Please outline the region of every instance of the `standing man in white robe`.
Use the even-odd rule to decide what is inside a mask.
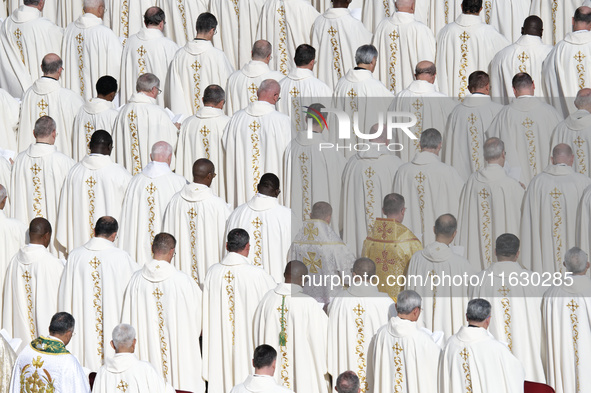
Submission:
[[[210,160],[202,158],[194,162],[192,176],[193,183],[184,186],[182,190],[173,196],[165,212],[163,222],[163,229],[178,239],[179,251],[172,263],[178,269],[191,276],[196,283],[203,287],[206,274],[209,268],[221,260],[225,249],[224,234],[226,222],[231,213],[230,206],[221,198],[215,195],[211,187],[212,181],[216,176],[215,167]]]
[[[70,90],[62,87],[59,81],[64,70],[62,59],[54,53],[49,53],[43,59],[41,65],[43,76],[36,81],[25,93],[21,105],[18,139],[18,152],[24,151],[34,140],[34,135],[30,132],[34,127],[35,122],[42,116],[51,116],[56,123],[56,128],[60,132],[56,144],[58,150],[68,156],[72,156],[72,130],[75,117],[83,103],[83,99]]]
[[[233,387],[230,393],[250,393],[254,391],[263,391],[273,393],[293,393],[293,391],[280,385],[275,380],[274,375],[276,368],[277,352],[271,345],[261,344],[254,351],[252,362],[254,369],[254,374],[247,377],[244,382]]]
[[[194,22],[202,12],[207,11],[208,7],[207,1],[203,0],[179,0],[175,1],[163,0],[156,0],[155,5],[164,10],[165,14],[169,16],[169,22],[164,27],[164,35],[174,41],[180,46],[184,45],[192,39],[195,35],[195,26]]]
[[[575,245],[576,237],[577,209],[585,188],[591,184],[591,179],[573,170],[574,155],[571,146],[564,144],[558,144],[553,149],[552,153],[551,164],[532,180],[528,187],[523,201],[521,222],[522,260],[524,267],[537,273],[550,272],[564,272],[564,268],[561,263],[567,250]]]
[[[484,2],[485,11],[481,15],[486,23],[493,26],[511,42],[515,42],[520,36],[520,29],[524,20],[530,15],[530,6],[533,0],[493,0]]]
[[[551,23],[545,31],[543,37],[544,44],[555,45],[572,31],[572,16],[576,9],[583,4],[588,5],[586,1],[576,0],[567,0],[563,1],[559,4],[551,0],[531,0],[530,15],[536,15],[546,21],[551,21]]]
[[[250,246],[248,233],[244,229],[236,228],[228,233],[226,247],[228,254],[218,263],[212,266],[208,271],[204,281],[203,292],[203,378],[208,381],[208,389],[213,392],[229,392],[233,386],[244,380],[252,372],[249,362],[254,346],[252,321],[257,307],[264,295],[277,285],[271,276],[263,270],[251,264],[248,258]]]
[[[12,96],[4,89],[0,88],[0,138],[2,138],[2,142],[1,147],[6,150],[17,152],[18,149],[17,142],[19,127],[20,102]]]
[[[165,98],[165,105],[176,114],[193,115],[202,107],[201,98],[206,87],[213,84],[225,85],[228,78],[234,69],[223,51],[213,46],[211,41],[216,32],[218,23],[216,17],[207,11],[197,17],[196,28],[197,32],[195,39],[188,42],[178,50],[170,64],[167,76]]]
[[[46,0],[26,0],[25,4],[14,10],[10,9],[11,15],[5,21],[0,29],[0,78],[0,86],[5,89],[13,96],[19,98],[29,89],[34,81],[41,77],[39,66],[43,57],[49,53],[60,53],[63,35],[63,29],[57,26],[51,21],[41,16]]]
[[[151,73],[156,75],[161,82],[163,91],[166,91],[166,78],[169,66],[179,48],[177,44],[168,37],[164,36],[163,32],[166,21],[164,11],[158,7],[150,7],[145,11],[144,18],[145,27],[141,28],[138,33],[133,35],[126,40],[122,55],[120,76],[121,74],[121,99],[123,103],[126,103],[136,91],[135,86],[137,80],[139,76],[145,73]],[[156,99],[159,106],[164,107],[164,96],[160,94]]]
[[[255,345],[267,344],[279,349],[279,357],[275,377],[276,381],[284,387],[298,392],[321,393],[328,392],[327,379],[327,322],[328,318],[314,299],[302,293],[303,278],[308,272],[306,267],[301,261],[292,261],[287,264],[284,274],[285,283],[280,284],[264,296],[256,310],[254,318],[254,329]]]
[[[437,37],[437,51],[436,64],[441,76],[438,80],[441,91],[452,97],[464,98],[468,92],[468,76],[479,69],[488,71],[490,63],[496,53],[511,43],[493,27],[485,23],[479,15],[482,9],[483,0],[462,0],[462,14],[453,22],[445,26],[439,33]]]
[[[377,32],[377,27],[381,21],[392,16],[395,12],[397,8],[395,8],[394,0],[386,0],[379,2],[363,1],[362,14],[362,22],[370,32]],[[424,7],[427,8],[427,12],[429,7]]]
[[[71,251],[59,285],[58,307],[60,311],[65,311],[77,316],[79,322],[78,334],[72,338],[71,351],[79,359],[84,367],[96,372],[103,364],[106,358],[114,355],[113,349],[109,345],[108,334],[118,323],[121,315],[124,293],[130,278],[139,267],[128,253],[116,247],[114,243],[120,230],[117,219],[105,215],[97,220],[94,232],[94,237],[83,245]]]

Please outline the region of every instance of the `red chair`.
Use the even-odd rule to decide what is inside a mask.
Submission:
[[[524,393],[555,393],[555,390],[551,387],[549,385],[527,381],[525,381],[524,388]]]

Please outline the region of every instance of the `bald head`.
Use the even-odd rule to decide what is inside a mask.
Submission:
[[[252,60],[262,61],[268,64],[270,60],[270,57],[272,53],[272,46],[270,42],[266,40],[259,40],[254,43],[251,54],[252,56]]]
[[[2,185],[0,183],[0,210],[3,210],[5,206],[7,200],[7,196],[8,196],[6,188]]]
[[[364,277],[365,280],[369,280],[373,276],[376,274],[376,265],[371,259],[367,258],[358,258],[354,263],[352,270],[353,274],[359,276]]]
[[[273,79],[265,79],[261,84],[257,92],[258,100],[267,102],[273,105],[279,100],[280,86],[278,82]]]
[[[410,13],[414,13],[415,9],[415,0],[398,0],[394,2],[396,3],[395,4],[397,11],[402,12]]]
[[[579,90],[577,94],[575,99],[574,104],[577,109],[582,109],[591,112],[591,89],[587,88],[586,88]]]
[[[521,32],[522,35],[530,35],[535,36],[542,37],[543,31],[543,22],[541,18],[535,15],[531,15],[525,19]]]
[[[105,9],[105,1],[103,0],[84,0],[83,3],[83,9],[84,13],[89,13],[94,15],[102,19],[104,15]]]
[[[38,244],[42,245],[47,248],[50,242],[52,232],[52,228],[50,223],[45,218],[37,217],[30,222],[29,229],[30,244]]]
[[[303,262],[297,260],[293,260],[288,263],[285,268],[284,275],[285,283],[289,283],[294,284],[301,286],[303,285],[303,276],[308,274],[308,270],[306,266]]]
[[[452,242],[456,235],[457,229],[457,221],[455,217],[451,214],[444,214],[437,218],[434,227],[434,232],[436,236],[436,241],[449,245]]]
[[[574,161],[574,157],[572,148],[566,144],[562,143],[555,146],[552,151],[552,162],[554,165],[561,164],[565,164],[572,167]]]
[[[329,203],[320,201],[322,202],[317,202],[313,205],[312,210],[310,214],[310,218],[313,219],[322,220],[330,224],[333,209]]]
[[[195,161],[192,168],[193,180],[194,183],[201,184],[208,186],[211,186],[213,179],[216,176],[215,171],[215,167],[212,161],[205,158],[202,158]]]
[[[144,15],[144,23],[147,28],[156,28],[162,31],[164,27],[165,21],[165,14],[163,10],[159,7],[153,6],[154,7],[149,7],[146,11]]]
[[[591,30],[591,8],[587,6],[580,6],[575,12],[573,19],[573,31]]]
[[[436,75],[436,67],[434,63],[430,61],[421,61],[416,65],[415,70],[415,80],[424,80],[432,84],[434,83]]]
[[[63,64],[62,60],[56,53],[50,53],[44,56],[41,64],[41,68],[44,76],[49,76],[58,79],[61,75],[62,68]]]
[[[384,123],[380,132],[379,125],[381,124],[377,123],[370,128],[370,134],[373,134],[380,133],[380,135],[374,139],[373,138],[372,143],[379,144],[383,144],[388,145],[389,143],[387,131],[387,125],[385,124]]]
[[[173,150],[172,146],[168,143],[164,141],[160,141],[155,143],[152,147],[151,154],[150,156],[153,161],[167,163],[169,166],[172,158]]]

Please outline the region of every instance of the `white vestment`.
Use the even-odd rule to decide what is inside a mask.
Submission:
[[[81,160],[85,155],[90,154],[89,143],[93,133],[98,130],[104,130],[112,134],[118,112],[113,103],[100,98],[95,97],[85,103],[80,109],[75,118],[72,133],[72,157],[77,161]]]
[[[146,73],[151,73],[157,76],[160,81],[159,87],[162,91],[166,91],[166,78],[169,66],[179,48],[177,44],[169,38],[165,37],[159,29],[155,28],[142,28],[137,34],[133,35],[126,40],[122,55],[120,76],[121,75],[120,85],[121,101],[125,104],[136,91],[136,84],[138,77]],[[156,99],[158,105],[164,107],[164,95],[158,95]]]
[[[0,88],[0,148],[16,152],[18,151],[17,142],[19,126],[20,102],[14,98],[5,90]]]
[[[205,89],[210,85],[214,84],[225,86],[228,78],[234,70],[226,55],[220,49],[213,47],[211,42],[204,40],[193,40],[186,43],[182,48],[178,50],[170,64],[166,81],[165,104],[176,114],[193,115],[202,107],[202,97]]]
[[[278,384],[273,376],[263,375],[258,375],[249,375],[244,382],[233,387],[230,393],[251,393],[255,392],[276,393],[293,393],[293,391],[282,386]]]
[[[141,92],[131,96],[128,103],[121,108],[115,122],[113,133],[114,148],[113,153],[117,162],[123,166],[134,175],[138,174],[150,161],[150,153],[154,144],[160,141],[164,141],[170,144],[174,151],[177,145],[178,130],[164,109],[156,104],[156,100]],[[174,154],[171,163],[171,169],[175,168]]]
[[[362,22],[370,32],[377,32],[377,27],[383,19],[391,17],[396,11],[393,0],[384,0],[382,1],[363,1],[362,16]]]
[[[2,373],[0,379],[0,391],[3,393],[8,393],[9,391],[12,374],[13,367],[17,357],[15,352],[8,342],[4,337],[0,337],[0,358],[2,366]]]
[[[14,11],[11,16],[5,20],[0,29],[0,78],[0,86],[8,91],[12,96],[20,98],[31,86],[33,82],[42,76],[41,63],[44,56],[49,53],[61,54],[63,30],[48,19],[42,17],[40,11],[33,6],[22,5]]]
[[[28,230],[28,226],[24,225],[21,221],[6,217],[5,210],[0,210],[0,282],[4,286],[5,274],[13,256],[25,245],[25,240],[29,236],[25,234]]]
[[[35,123],[41,116],[50,116],[56,123],[57,137],[55,143],[59,151],[68,156],[72,156],[72,131],[75,117],[84,101],[72,91],[61,87],[59,81],[49,77],[42,77],[33,83],[30,89],[25,92],[21,106],[21,111],[19,124],[18,143],[18,152],[25,151],[35,140],[33,133]]]
[[[93,236],[95,223],[101,216],[111,216],[119,220],[125,192],[132,176],[121,166],[112,162],[111,157],[99,154],[92,154],[85,157],[71,169],[61,191],[57,228],[55,232],[56,239],[62,248],[62,252],[68,252],[74,248],[83,245]]]
[[[488,164],[483,168],[469,177],[464,187],[460,198],[458,220],[458,235],[456,244],[466,248],[466,257],[477,270],[485,269],[491,265],[495,258],[495,244],[497,237],[508,232],[517,236],[520,234],[521,206],[525,191],[517,181],[507,175],[503,167],[497,164]]]
[[[559,3],[554,0],[532,0],[529,14],[539,16],[544,22],[544,30],[543,37],[544,43],[551,45],[556,44],[572,31],[572,18],[576,9],[584,3],[582,0],[564,0]]]
[[[291,138],[289,117],[275,110],[274,106],[265,101],[256,101],[249,104],[247,108],[239,111],[232,116],[224,131],[222,142],[225,151],[226,191],[228,203],[235,207],[244,203],[254,196],[257,192],[257,186],[262,175],[266,173],[272,173],[279,177],[280,185],[285,185],[283,164],[284,154]],[[284,199],[280,195],[280,200]]]
[[[382,206],[383,198],[392,192],[392,185],[393,179],[402,162],[394,153],[388,151],[385,145],[372,143],[368,151],[359,152],[348,160],[342,175],[342,184],[341,215],[344,242],[348,245],[354,255],[359,256],[362,250],[364,241],[370,232],[376,218],[382,217]]]
[[[2,325],[11,337],[23,339],[20,350],[39,335],[45,335],[49,333],[48,329],[51,319],[58,309],[58,288],[64,265],[63,261],[56,258],[41,244],[29,244],[22,248],[14,255],[6,271],[3,296],[4,303],[2,313]]]
[[[57,25],[64,28],[68,26],[84,13],[83,10],[83,2],[64,0],[56,0],[57,4],[57,8],[56,21]]]
[[[83,366],[93,371],[98,371],[107,357],[113,357],[115,353],[110,344],[112,330],[118,325],[121,315],[124,293],[130,278],[139,267],[128,253],[118,248],[110,241],[104,238],[94,237],[82,246],[71,251],[62,276],[59,288],[58,309],[73,315],[76,321],[76,335],[72,337],[70,344],[71,351],[80,361]]]
[[[184,120],[181,126],[178,141],[176,153],[176,173],[180,174],[190,181],[193,180],[192,168],[195,161],[201,158],[209,159],[213,163],[218,174],[212,181],[211,187],[218,196],[225,197],[225,180],[226,176],[225,167],[224,150],[222,146],[222,138],[225,127],[231,118],[225,115],[222,109],[204,106],[194,115]]]
[[[575,246],[576,232],[577,208],[583,192],[587,186],[591,185],[591,179],[584,175],[577,173],[570,167],[565,164],[548,166],[530,182],[523,200],[521,226],[521,258],[525,268],[539,273],[548,272],[564,272],[563,262],[566,251]]]
[[[265,295],[257,308],[254,318],[254,331],[255,347],[265,343],[275,348],[278,352],[275,373],[275,379],[283,386],[298,392],[320,393],[328,391],[327,378],[327,317],[322,309],[314,299],[302,293],[303,289],[299,285],[282,283]]]
[[[429,27],[415,19],[415,15],[404,12],[395,12],[392,17],[383,20],[376,28],[373,43],[378,50],[379,56],[375,72],[378,79],[393,93],[399,92],[407,87],[414,80],[415,68],[420,61],[435,61],[436,42],[433,33]]]
[[[119,81],[122,47],[120,40],[108,27],[103,25],[103,21],[93,14],[85,13],[67,27],[64,34],[62,49],[62,55],[64,66],[64,85],[87,100],[96,96],[96,84],[99,78],[105,75],[109,75]]]
[[[478,15],[461,14],[454,22],[447,25],[440,31],[437,37],[437,54],[436,61],[439,87],[442,92],[454,97],[464,98],[468,93],[468,78],[471,73],[478,70],[488,71],[489,65],[496,53],[511,43],[493,27],[484,23]]]
[[[415,13],[417,20],[421,21],[429,26],[436,36],[448,24],[454,22],[455,19],[462,14],[461,6],[462,0],[444,0],[440,1],[422,0],[416,0],[415,7]]]
[[[490,66],[490,86],[491,96],[503,98],[505,104],[509,103],[515,96],[513,91],[512,80],[516,74],[524,72],[529,74],[537,85],[534,95],[538,97],[544,97],[542,70],[542,64],[551,50],[552,46],[544,44],[540,37],[532,35],[523,35],[512,44],[498,52],[491,61]]]
[[[144,20],[143,16],[149,7],[156,5],[156,0],[108,0],[104,16],[104,24],[112,30],[119,37],[125,42],[128,38],[137,33],[144,27]]]
[[[522,96],[512,101],[509,105],[504,106],[494,119],[487,132],[488,137],[497,137],[504,141],[506,154],[506,168],[519,168],[520,181],[526,185],[548,165],[551,152],[551,146],[550,142],[553,131],[558,123],[563,119],[556,109],[540,99],[529,96]]]
[[[198,285],[187,275],[165,261],[153,260],[146,263],[141,270],[133,274],[125,293],[121,322],[130,324],[135,327],[137,334],[136,354],[140,360],[149,361],[161,376],[176,389],[190,391],[194,393],[205,393],[205,385],[200,372],[202,365],[199,342],[202,315],[201,310],[202,294]]]
[[[156,5],[162,9],[167,17],[167,22],[164,26],[164,35],[174,41],[180,46],[184,45],[195,37],[196,33],[195,27],[197,18],[201,13],[206,12],[208,7],[205,0],[200,0],[193,1],[187,0],[179,0],[175,1],[165,0],[156,0]],[[216,14],[218,21],[220,23],[220,16]]]
[[[258,100],[257,94],[259,86],[263,80],[269,79],[273,79],[279,82],[284,76],[281,72],[271,70],[267,64],[262,61],[256,60],[251,60],[240,69],[232,73],[229,77],[225,88],[226,96],[226,113],[230,116],[236,112],[247,107],[250,103]]]
[[[530,6],[533,0],[490,0],[483,3],[483,8],[480,15],[486,23],[493,26],[511,42],[515,42],[521,35],[521,31],[524,21],[530,14]]]
[[[253,322],[254,314],[259,303],[265,294],[270,290],[276,287],[276,283],[271,276],[261,269],[251,264],[248,258],[234,252],[229,252],[220,263],[213,265],[208,271],[204,281],[203,294],[203,378],[208,381],[208,389],[213,392],[229,392],[233,386],[241,382],[252,372],[251,361],[254,349]]]
[[[154,237],[162,231],[162,223],[165,210],[172,197],[188,183],[185,178],[172,172],[169,166],[166,162],[151,161],[146,167],[131,180],[127,189],[123,203],[120,222],[119,241],[119,246],[130,254],[133,259],[141,266],[152,259],[152,253],[151,248]]]
[[[591,113],[583,109],[579,109],[557,125],[553,132],[550,147],[552,148],[557,145],[563,143],[571,146],[574,154],[574,160],[573,169],[577,172],[585,175],[591,177]]]
[[[352,16],[349,8],[330,8],[325,12],[317,17],[313,24],[311,42],[312,46],[317,49],[316,64],[316,75],[330,87],[334,88],[339,80],[344,76],[346,71],[355,66],[355,52],[357,48],[371,42],[372,35],[361,22]]]
[[[208,269],[222,259],[225,248],[225,239],[224,234],[226,222],[232,211],[223,199],[215,195],[211,189],[204,184],[192,183],[187,185],[179,192],[173,196],[165,212],[162,227],[164,231],[173,235],[177,241],[177,253],[172,263],[180,270],[191,276],[195,282],[202,286]]]
[[[369,392],[378,393],[431,393],[437,391],[437,380],[438,364],[442,349],[424,329],[420,329],[417,323],[397,317],[393,317],[382,327],[378,330],[372,341],[369,355],[368,374]]]
[[[436,220],[440,215],[448,213],[457,217],[459,200],[464,182],[455,168],[441,162],[439,156],[429,152],[418,152],[412,161],[400,167],[394,179],[393,191],[405,197],[407,211],[406,211],[402,224],[411,230],[423,244],[431,244],[435,239],[432,228]]]
[[[264,269],[279,283],[282,279],[289,248],[292,241],[292,226],[296,227],[296,220],[290,209],[280,205],[278,199],[257,193],[249,201],[235,209],[229,217],[226,224],[226,234],[235,228],[242,228],[249,233],[251,246],[249,257],[251,263]]]

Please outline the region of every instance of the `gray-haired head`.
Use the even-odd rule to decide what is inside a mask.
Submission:
[[[311,211],[310,216],[311,219],[315,219],[322,220],[329,222],[331,218],[333,210],[331,205],[328,203],[323,201],[319,201],[314,204]]]
[[[154,87],[159,88],[160,86],[160,82],[159,78],[155,75],[151,73],[146,73],[138,77],[136,85],[136,92],[151,92]]]
[[[0,185],[0,206],[4,207],[2,205],[5,201],[8,195],[7,193],[7,189],[1,184]]]
[[[49,137],[56,129],[56,122],[49,116],[41,116],[35,123],[34,129],[33,133],[35,138],[41,139]]]
[[[588,111],[591,112],[591,89],[589,88],[585,88],[578,91],[575,99],[574,104],[577,109],[583,109]]]
[[[483,147],[483,153],[485,161],[489,162],[491,161],[500,159],[505,151],[505,147],[504,142],[500,139],[496,137],[492,137],[487,139]]]
[[[272,46],[270,42],[266,40],[257,40],[254,44],[252,48],[252,60],[256,60],[261,61],[265,60],[271,55],[272,51]]]
[[[421,134],[419,143],[421,150],[435,150],[439,148],[442,142],[442,135],[437,129],[433,128],[425,129]]]
[[[553,147],[552,152],[552,162],[554,165],[561,164],[565,164],[572,167],[574,160],[574,156],[572,148],[569,144],[561,143]]]
[[[204,91],[203,98],[203,102],[205,106],[214,106],[218,104],[226,99],[226,95],[224,90],[220,85],[213,84],[206,87]]]
[[[587,268],[588,259],[588,255],[581,249],[577,247],[573,247],[566,252],[564,264],[568,272],[575,274],[580,274],[586,272]]]
[[[453,236],[456,232],[457,228],[457,221],[455,217],[451,214],[443,214],[436,219],[434,227],[434,232],[436,236],[441,236],[445,238],[449,238]]]
[[[100,18],[103,18],[105,10],[105,0],[83,0],[83,11],[86,13],[90,13]]]
[[[406,315],[411,313],[414,309],[421,307],[422,299],[420,295],[416,292],[412,290],[404,290],[397,295],[396,309],[398,314]]]
[[[41,69],[44,75],[53,75],[57,73],[63,65],[63,61],[57,54],[53,53],[49,53],[43,57],[41,65]]]
[[[160,162],[170,162],[173,153],[173,149],[171,145],[164,141],[160,141],[155,143],[152,147],[150,156],[153,161]]]
[[[357,65],[367,64],[371,64],[378,56],[378,52],[375,46],[367,44],[368,45],[363,45],[359,47],[356,51],[355,57],[355,61]]]
[[[339,375],[336,381],[335,388],[338,393],[358,393],[360,386],[360,382],[359,378],[355,372],[351,371],[346,371]]]
[[[123,349],[128,349],[132,347],[134,343],[136,336],[136,332],[133,326],[123,323],[115,327],[112,333],[112,340],[116,351],[118,352]]]
[[[280,90],[280,85],[276,80],[272,79],[264,79],[261,83],[257,92],[257,96],[259,101],[264,101],[269,103],[273,105],[279,100]]]
[[[481,322],[485,321],[489,316],[490,318],[492,308],[490,303],[486,299],[477,298],[469,301],[467,308],[466,317],[468,321],[477,322]]]

